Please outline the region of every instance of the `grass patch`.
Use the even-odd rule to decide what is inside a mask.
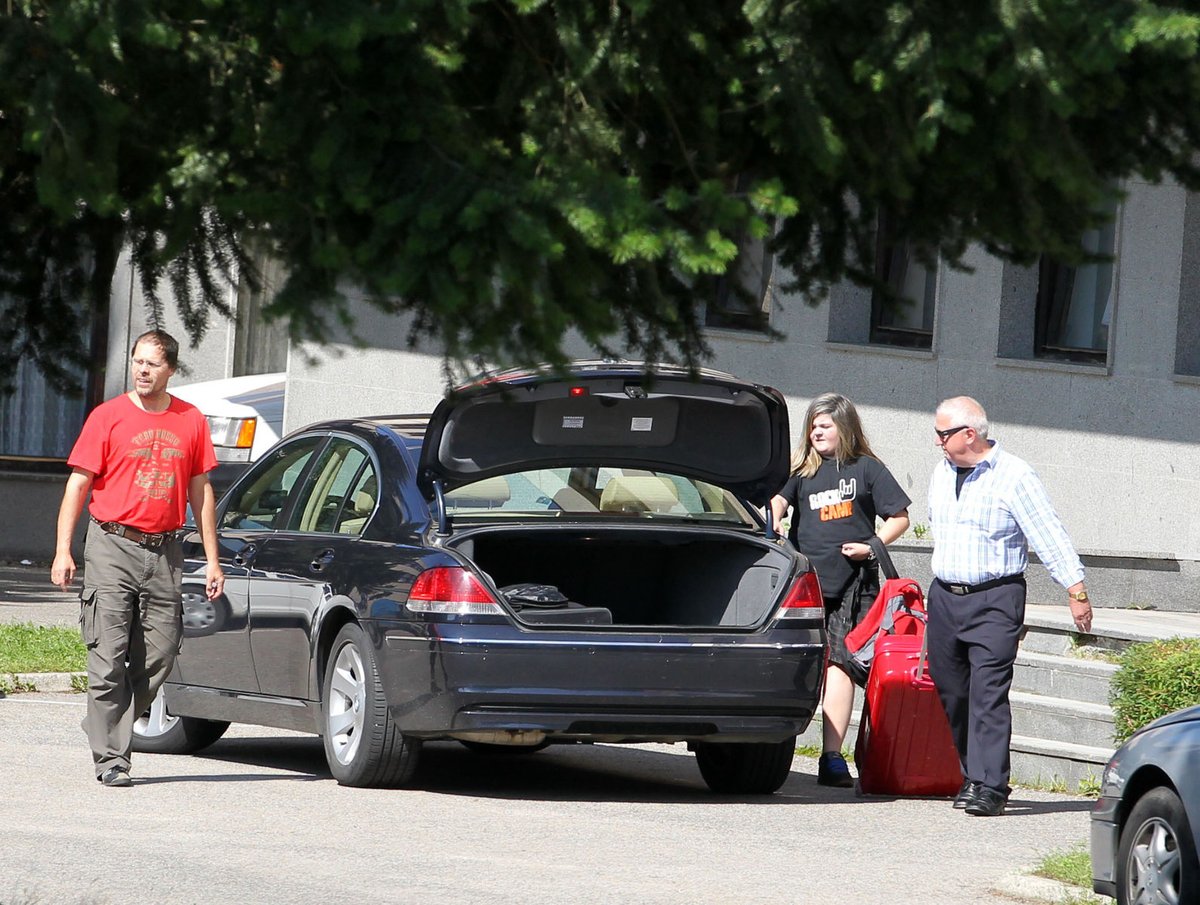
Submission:
[[[1039,774],[1033,777],[1016,776],[1010,777],[1010,784],[1015,787],[1019,787],[1032,790],[1064,794],[1076,795],[1082,797],[1095,799],[1099,797],[1100,787],[1099,779],[1094,775],[1090,774],[1079,779],[1076,787],[1072,789],[1064,778],[1054,775],[1048,778]]]
[[[1033,872],[1033,875],[1059,881],[1071,889],[1056,905],[1111,905],[1111,899],[1093,894],[1092,889],[1090,854],[1085,844],[1080,844],[1071,849],[1046,855]]]
[[[1082,887],[1090,891],[1092,884],[1090,853],[1082,844],[1066,851],[1052,853],[1046,856],[1033,871],[1034,875],[1056,880],[1070,885]]]
[[[821,745],[812,744],[798,745],[795,750],[796,754],[800,756],[810,757],[816,759],[820,757],[823,752]],[[848,748],[843,748],[842,751],[843,758],[849,763],[854,762],[853,754]]]
[[[46,672],[83,672],[86,668],[86,649],[77,630],[60,627],[36,626],[30,623],[0,625],[0,674]]]

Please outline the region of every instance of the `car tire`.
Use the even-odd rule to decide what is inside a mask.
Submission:
[[[133,729],[132,749],[138,752],[168,754],[189,754],[200,750],[219,740],[228,728],[229,723],[174,715],[167,710],[164,691],[161,687],[149,709],[135,721]]]
[[[1121,832],[1116,865],[1117,899],[1119,905],[1131,905],[1138,902],[1160,902],[1170,905],[1194,901],[1200,876],[1197,851],[1182,802],[1173,790],[1159,786],[1140,798],[1125,822]]]
[[[353,622],[341,629],[333,644],[322,686],[322,734],[326,758],[332,775],[342,785],[361,787],[398,787],[408,782],[415,772],[421,747],[421,740],[405,737],[391,718],[371,648],[361,627]]]
[[[795,753],[796,740],[794,736],[782,742],[774,743],[698,743],[695,748],[696,760],[702,776],[712,792],[729,794],[770,794],[776,792],[788,778]]]

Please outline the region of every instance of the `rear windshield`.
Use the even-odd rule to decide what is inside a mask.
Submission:
[[[700,480],[662,472],[599,466],[540,469],[489,478],[452,490],[446,494],[447,513],[470,516],[541,515],[548,517],[577,516],[604,518],[618,516],[669,520],[674,519],[711,521],[749,525],[755,524],[744,504],[726,490]]]

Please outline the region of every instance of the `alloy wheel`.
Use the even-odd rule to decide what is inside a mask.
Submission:
[[[161,687],[147,711],[135,721],[134,728],[135,734],[149,738],[158,737],[164,735],[179,723],[179,718],[169,713],[166,706],[164,694]]]
[[[330,685],[330,697],[326,705],[326,723],[328,735],[334,755],[341,764],[348,765],[354,760],[364,730],[366,689],[364,666],[360,652],[354,644],[350,643],[342,647],[337,656]]]
[[[1140,826],[1129,851],[1126,875],[1128,884],[1127,901],[1136,905],[1179,905],[1181,860],[1176,836],[1171,826],[1160,818],[1153,817]]]

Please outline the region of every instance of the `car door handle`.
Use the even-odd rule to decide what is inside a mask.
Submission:
[[[232,556],[232,562],[238,566],[246,566],[253,560],[257,552],[257,545],[252,543],[245,546]]]
[[[310,570],[314,572],[321,572],[327,565],[333,561],[335,554],[333,549],[326,549],[315,556],[309,565]]]

